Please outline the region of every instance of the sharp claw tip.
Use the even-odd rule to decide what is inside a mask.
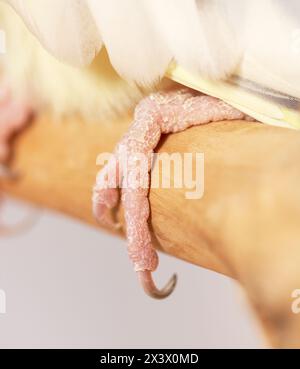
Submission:
[[[173,292],[177,284],[178,278],[176,274],[174,274],[164,288],[161,290],[158,289],[155,284],[152,277],[152,273],[149,271],[140,271],[139,273],[138,271],[139,279],[140,281],[146,294],[153,298],[158,299],[164,299],[170,296]]]

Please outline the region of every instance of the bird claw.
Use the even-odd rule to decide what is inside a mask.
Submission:
[[[133,262],[141,283],[145,291],[149,296],[159,299],[169,296],[175,287],[178,278],[174,275],[164,289],[160,290],[155,286],[151,273],[157,268],[158,264],[157,254],[153,247],[148,221],[150,216],[149,191],[151,164],[151,156],[158,144],[162,134],[175,133],[196,125],[225,120],[245,119],[245,114],[218,99],[200,94],[188,89],[172,91],[153,94],[141,101],[135,110],[134,121],[116,149],[116,155],[98,175],[94,195],[95,216],[101,219],[108,207],[113,207],[117,205],[119,195],[116,188],[112,189],[105,181],[106,177],[119,175],[115,183],[122,183],[122,203],[124,207],[128,245],[129,257]],[[143,168],[148,170],[140,170],[139,164],[142,158],[146,159]],[[127,158],[125,167],[122,158]],[[133,180],[124,182],[124,178]]]
[[[152,273],[149,271],[140,271],[136,273],[138,273],[138,277],[141,284],[146,294],[151,297],[155,299],[164,299],[170,296],[173,292],[177,284],[178,279],[176,274],[174,274],[164,288],[160,290],[157,288],[154,282],[152,277]]]

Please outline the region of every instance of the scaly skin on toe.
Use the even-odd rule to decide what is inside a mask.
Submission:
[[[141,101],[136,108],[133,123],[118,145],[114,156],[99,174],[94,189],[93,204],[94,214],[98,220],[108,222],[108,210],[117,205],[118,201],[118,191],[105,180],[110,174],[115,176],[115,184],[121,187],[121,200],[124,207],[129,256],[133,263],[145,292],[152,297],[161,299],[170,295],[175,286],[177,279],[175,275],[163,290],[158,290],[153,281],[151,273],[156,270],[158,263],[158,256],[152,244],[148,222],[150,213],[150,207],[148,198],[149,192],[151,161],[151,156],[159,142],[162,134],[180,132],[192,126],[225,120],[245,119],[246,115],[218,99],[197,93],[188,89],[157,93],[153,94]],[[137,169],[141,162],[141,157],[146,158],[146,170],[142,171]]]

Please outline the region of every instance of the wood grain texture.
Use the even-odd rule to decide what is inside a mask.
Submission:
[[[184,195],[185,189],[153,189],[150,196],[152,212],[151,225],[156,245],[165,252],[192,263],[230,276],[238,280],[244,288],[253,307],[260,319],[267,335],[274,347],[300,347],[300,316],[291,312],[292,291],[300,288],[300,132],[267,126],[255,122],[220,122],[190,129],[185,132],[164,137],[159,152],[200,152],[205,154],[205,194],[201,200],[187,200]],[[79,121],[66,121],[54,124],[45,117],[35,122],[15,141],[12,167],[21,173],[19,181],[2,183],[4,190],[10,194],[41,206],[59,211],[96,226],[91,211],[91,191],[97,171],[96,158],[100,152],[112,152],[114,146],[130,122],[130,116],[115,125],[116,129],[112,130],[110,124],[85,124]],[[122,210],[117,215],[122,222]]]

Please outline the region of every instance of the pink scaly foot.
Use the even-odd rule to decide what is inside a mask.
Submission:
[[[145,292],[152,297],[160,299],[169,296],[172,292],[176,284],[176,276],[174,276],[163,290],[157,289],[152,278],[152,273],[158,267],[158,256],[152,244],[148,221],[150,213],[150,208],[148,199],[151,164],[150,158],[162,135],[182,131],[192,126],[225,120],[234,120],[247,118],[244,114],[218,99],[197,93],[188,89],[183,89],[178,91],[165,92],[153,94],[141,101],[136,109],[133,123],[116,148],[115,155],[98,175],[93,196],[93,207],[96,218],[101,222],[112,223],[108,215],[108,210],[117,205],[119,196],[116,186],[122,187],[122,203],[124,208],[128,243],[128,252]],[[141,154],[147,158],[147,171],[137,171],[137,167],[140,163]],[[110,176],[116,179],[116,183],[112,186],[106,178]],[[123,158],[127,157],[125,167]],[[124,186],[125,173],[127,180]]]

